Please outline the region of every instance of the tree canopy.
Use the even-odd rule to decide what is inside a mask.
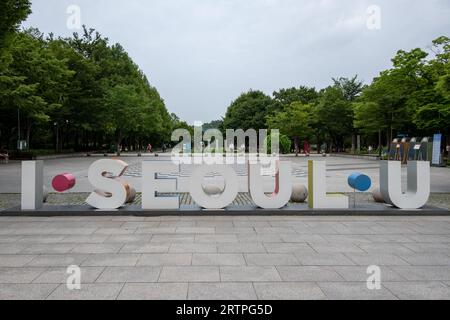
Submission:
[[[323,142],[327,143],[329,149],[343,150],[354,144],[356,134],[361,135],[367,144],[387,145],[397,134],[424,137],[441,131],[450,140],[450,38],[443,36],[432,41],[431,51],[416,48],[409,51],[399,50],[392,60],[392,67],[381,72],[371,83],[366,85],[356,76],[349,78],[331,78],[333,84],[319,91],[305,86],[295,88],[281,89],[268,96],[259,91],[250,91],[243,94],[229,106],[223,122],[225,128],[260,129],[265,117],[267,128],[278,129],[293,140],[307,139],[319,145]]]

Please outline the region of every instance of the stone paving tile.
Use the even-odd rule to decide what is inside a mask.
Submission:
[[[28,247],[29,247],[29,244],[11,243],[3,243],[1,244],[0,245],[0,254],[17,254],[19,253]]]
[[[390,292],[390,291],[383,287],[379,290],[368,290],[366,282],[319,282],[318,285],[324,293],[328,299],[335,300],[395,300],[398,298]]]
[[[358,246],[366,252],[369,253],[379,253],[394,254],[394,253],[398,254],[405,253],[405,254],[409,253],[413,253],[413,251],[402,244],[394,243],[374,243],[370,244],[358,244]]]
[[[30,261],[26,266],[29,267],[66,267],[72,265],[80,265],[90,256],[87,254],[43,254],[37,256]]]
[[[163,228],[184,227],[194,227],[195,225],[195,221],[161,221],[159,225],[159,227]]]
[[[120,253],[168,253],[170,246],[170,244],[166,243],[133,243],[129,244],[126,244],[121,248]]]
[[[140,256],[139,254],[96,254],[92,255],[82,263],[82,266],[135,266]]]
[[[215,234],[215,228],[213,227],[177,227],[176,230],[176,234]]]
[[[36,255],[0,255],[0,267],[22,267],[29,263],[32,259],[36,257]]]
[[[57,229],[34,228],[19,228],[17,229],[11,229],[5,230],[9,232],[3,234],[21,235],[26,236],[38,235],[45,234],[51,234],[57,231]],[[0,229],[0,234],[2,234],[1,230]],[[92,232],[96,230],[94,228],[94,230]]]
[[[164,235],[171,234],[175,234],[175,232],[176,228],[174,227],[144,227],[142,228],[137,228],[135,232],[135,234],[166,234]]]
[[[283,281],[306,281],[310,282],[321,281],[341,281],[344,279],[339,274],[330,267],[326,266],[278,266],[277,269]]]
[[[151,239],[152,235],[137,235],[131,234],[133,235],[111,235],[106,239],[102,242],[105,243],[124,243],[128,244],[137,243],[141,244],[142,243],[149,242]]]
[[[218,234],[256,234],[256,233],[253,227],[228,227],[230,228],[224,227],[216,227],[215,229],[215,233]]]
[[[411,228],[404,227],[386,226],[388,227],[382,226],[374,226],[369,229],[375,232],[371,234],[404,234],[402,235],[413,234],[417,232]]]
[[[219,235],[215,234],[216,235],[195,235],[195,242],[198,243],[237,243],[238,239],[237,235],[231,234],[223,234]]]
[[[404,246],[417,253],[441,253],[450,254],[450,246],[446,243],[405,243]]]
[[[64,283],[60,285],[49,295],[47,299],[52,300],[113,300],[117,298],[124,284],[98,284],[87,284],[81,285],[81,290],[69,290]]]
[[[367,274],[368,266],[333,266],[333,269],[347,281],[358,282],[367,282],[367,280],[371,274]],[[381,276],[381,282],[388,281],[405,281],[406,279],[396,272],[391,269],[393,268],[386,266],[380,266]]]
[[[10,235],[0,235],[0,244],[5,245],[3,244],[19,243],[23,237],[23,236],[18,235],[14,235],[8,236]]]
[[[46,299],[49,294],[55,290],[58,285],[56,284],[0,284],[0,300],[41,300]]]
[[[186,297],[190,300],[256,300],[257,296],[253,287],[252,283],[189,283],[188,297]]]
[[[161,271],[161,267],[106,267],[96,281],[98,283],[136,283],[157,282]]]
[[[92,227],[99,228],[96,232],[100,229],[106,229],[111,228],[116,229],[121,228],[128,229],[126,225],[126,223],[117,221],[91,221],[89,222],[81,222],[79,223],[84,223],[84,227]],[[73,224],[73,222],[70,223]]]
[[[423,280],[434,281],[434,280],[439,281],[450,281],[450,266],[392,266],[391,268],[397,273],[409,281],[419,281]]]
[[[370,243],[374,242],[367,238],[371,236],[369,235],[322,235],[322,238],[331,243],[337,243],[344,244],[348,243],[353,244],[358,244]]]
[[[134,234],[137,228],[130,229],[120,228],[99,228],[93,233],[96,235],[125,235]]]
[[[283,242],[281,235],[275,234],[263,234],[259,233],[261,234],[239,234],[238,233],[237,238],[239,242],[248,242],[246,243],[253,242],[262,242],[279,243]]]
[[[67,235],[58,243],[71,243],[90,244],[100,244],[105,242],[108,237],[107,235]]]
[[[259,282],[263,281],[267,282],[274,281],[281,281],[280,275],[275,267],[271,266],[220,266],[220,277],[222,282]]]
[[[198,253],[192,255],[192,265],[207,266],[237,266],[246,264],[243,254],[206,254]]]
[[[59,229],[55,229],[53,233],[52,231],[52,234],[61,235],[90,235],[94,233],[97,229],[98,228],[57,228]]]
[[[188,291],[188,283],[126,283],[120,293],[117,299],[120,300],[183,300],[187,299]]]
[[[159,282],[219,282],[220,280],[219,267],[213,266],[163,266],[159,279]]]
[[[227,227],[233,227],[234,225],[232,221],[196,221],[195,223],[195,227],[206,228]]]
[[[270,226],[277,227],[293,227],[295,228],[308,227],[304,220],[300,220],[295,218],[296,217],[284,217],[286,218],[280,217],[278,220],[272,221],[269,222]]]
[[[405,300],[450,300],[450,288],[443,283],[439,282],[383,282],[383,286],[390,290],[394,295],[400,299]]]
[[[440,253],[416,253],[412,254],[398,254],[398,256],[412,265],[423,266],[428,265],[433,266],[450,266],[450,256]]]
[[[353,244],[345,243],[347,244],[331,243],[324,244],[318,243],[310,243],[311,246],[316,252],[321,253],[365,253],[365,251],[358,246]]]
[[[398,266],[409,265],[409,263],[395,254],[385,253],[346,253],[345,255],[358,265],[366,266],[373,265],[387,265]]]
[[[71,253],[81,253],[79,254],[87,253],[100,254],[104,254],[111,253],[109,254],[118,253],[123,246],[123,244],[105,244],[101,243],[103,244],[79,244],[74,247],[71,251]]]
[[[256,233],[261,234],[283,234],[281,235],[290,234],[295,234],[297,233],[295,229],[290,227],[256,227],[254,228],[256,232]]]
[[[165,234],[167,235],[161,234],[156,234],[154,235],[153,235],[150,242],[155,243],[162,243],[160,242],[167,243],[183,243],[194,242],[195,236],[193,235],[183,235]]]
[[[264,243],[264,246],[268,253],[300,253],[298,252],[307,253],[313,253],[315,252],[312,247],[307,244],[303,243]]]
[[[191,265],[192,259],[192,254],[182,253],[184,254],[142,254],[139,258],[138,263],[137,261],[137,266],[186,266]]]
[[[0,284],[15,283],[19,284],[20,283],[30,283],[47,269],[45,268],[0,268]]]
[[[123,222],[120,226],[120,228],[126,229],[130,229],[134,230],[138,228],[142,228],[146,227],[151,228],[162,227],[166,227],[160,223],[162,222],[155,222],[157,221],[149,222],[151,221],[146,222],[142,221],[126,221],[128,222]]]
[[[237,228],[248,227],[257,227],[261,228],[266,227],[278,227],[267,221],[233,221],[233,226]],[[283,227],[284,227],[289,225],[283,225]]]
[[[200,243],[184,244],[176,243],[178,244],[172,244],[169,249],[169,253],[217,253],[218,249],[217,250],[217,245],[213,244]]]
[[[300,265],[298,260],[294,254],[245,254],[245,260],[249,266],[253,265],[260,266],[291,266]]]
[[[411,234],[407,235],[407,237],[415,242],[424,243],[436,243],[434,242],[449,243],[450,241],[450,235],[433,235],[415,234]]]
[[[301,265],[308,266],[342,266],[355,265],[355,263],[342,253],[304,253],[298,252],[294,254],[297,258]]]
[[[314,234],[285,234],[281,233],[281,238],[283,242],[290,243],[328,243],[328,242],[323,236]]]
[[[70,275],[67,272],[67,267],[59,268],[55,268],[51,267],[53,268],[49,268],[40,274],[32,283],[39,283],[43,284],[48,283],[48,284],[57,283],[65,283]],[[81,267],[81,284],[92,283],[97,279],[104,269],[104,267]]]
[[[387,243],[410,243],[415,242],[414,240],[410,239],[410,235],[406,236],[397,234],[391,234],[387,235],[364,235],[365,238],[372,242]]]
[[[218,249],[218,253],[266,253],[266,250],[264,246],[260,243],[240,243],[238,244],[219,244],[217,245]]]
[[[326,298],[325,294],[324,294],[320,288],[316,283],[302,282],[272,282],[268,283],[254,283],[254,286],[258,299],[265,300],[321,300]]]
[[[21,251],[21,254],[65,254],[70,252],[76,245],[74,244],[35,244],[37,245],[33,245],[29,246]]]
[[[15,242],[22,244],[47,244],[62,243],[63,239],[67,236],[61,235],[38,235],[34,236],[19,236],[20,238]]]

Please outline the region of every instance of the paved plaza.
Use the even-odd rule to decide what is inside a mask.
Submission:
[[[62,217],[44,218],[0,217],[0,299],[267,299],[450,299],[450,217],[224,217]],[[66,283],[68,276],[66,268],[70,265],[78,265],[81,269],[81,290],[68,290]],[[367,289],[367,269],[371,264],[381,268],[381,290]]]
[[[450,299],[450,217],[406,217],[351,216],[319,217],[256,216],[140,217],[101,216],[97,217],[0,217],[0,299],[219,299],[223,300],[248,299]],[[328,164],[327,177],[330,191],[346,191],[346,178],[352,171],[360,171],[369,175],[377,185],[379,163],[375,161],[331,157],[326,159]],[[55,174],[69,171],[77,176],[77,186],[68,197],[76,197],[91,190],[86,178],[88,165],[99,158],[46,160],[45,179],[47,186]],[[17,201],[20,188],[20,163],[0,164],[0,210]],[[444,208],[448,203],[450,170],[445,168],[432,168],[432,201],[439,201]],[[140,162],[149,158],[125,157],[130,166],[125,177],[140,190]],[[69,290],[66,284],[68,277],[67,268],[72,265],[81,267],[81,290]],[[294,163],[293,178],[306,183],[307,158],[288,157]],[[381,289],[369,290],[367,284],[369,266],[379,266],[381,273]]]

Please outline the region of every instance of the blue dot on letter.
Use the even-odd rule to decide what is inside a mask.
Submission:
[[[348,184],[353,188],[357,190],[362,192],[366,191],[370,188],[372,183],[370,177],[364,174],[358,173],[354,173],[349,176],[348,180]]]

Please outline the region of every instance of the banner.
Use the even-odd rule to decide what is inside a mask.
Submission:
[[[441,150],[442,134],[435,134],[433,140],[433,146],[432,161],[432,165],[441,165]]]

